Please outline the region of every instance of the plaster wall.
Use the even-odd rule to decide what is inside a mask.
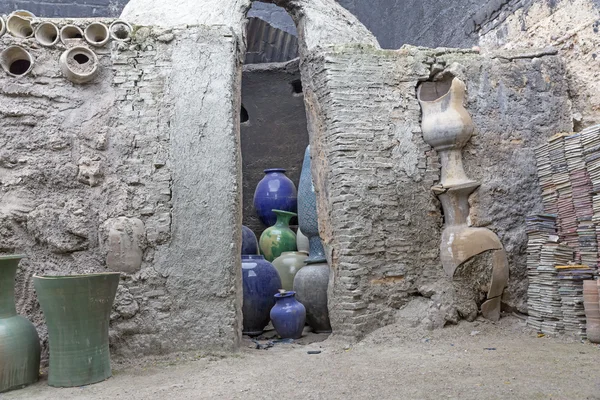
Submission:
[[[0,73],[0,134],[3,144],[0,154],[0,250],[27,254],[17,276],[18,310],[33,320],[47,349],[46,330],[33,288],[32,276],[100,272],[115,268],[106,262],[112,244],[126,238],[134,242],[134,250],[141,251],[141,264],[129,265],[122,278],[111,317],[111,346],[118,357],[196,349],[236,349],[241,334],[241,295],[236,289],[240,279],[239,248],[241,197],[239,142],[235,127],[239,116],[231,110],[240,106],[233,87],[226,82],[240,83],[236,41],[225,27],[197,27],[181,30],[138,27],[131,42],[97,49],[101,67],[100,75],[90,84],[75,85],[63,78],[57,61],[65,47],[41,48],[32,40],[22,40],[6,35],[0,40],[1,48],[17,43],[30,51],[37,60],[31,74],[19,79]],[[202,66],[210,57],[232,68],[203,73]],[[224,110],[225,118],[215,118],[212,109]],[[76,25],[85,26],[89,21],[75,20]],[[121,225],[120,233],[110,229]],[[61,26],[68,21],[55,20]]]

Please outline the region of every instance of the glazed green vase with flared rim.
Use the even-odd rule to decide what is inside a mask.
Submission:
[[[34,285],[48,327],[49,341],[49,370],[48,385],[58,387],[70,387],[87,385],[105,380],[111,376],[109,345],[109,321],[111,309],[119,283],[120,273],[101,273],[97,274],[63,276],[34,276]]]
[[[40,343],[38,334],[34,326],[30,321],[16,313],[14,290],[15,278],[20,260],[26,256],[23,255],[12,255],[8,256],[0,256],[0,393],[19,388],[38,381],[40,360]]]
[[[297,216],[297,213],[273,209],[272,211],[276,214],[277,218],[276,223],[272,226],[266,229],[262,234],[259,240],[259,245],[261,253],[270,263],[284,252],[291,251],[296,251],[296,234],[289,228],[289,223],[292,217]]]

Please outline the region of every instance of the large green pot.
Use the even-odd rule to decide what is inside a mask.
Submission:
[[[272,210],[276,215],[277,219],[275,224],[264,231],[259,240],[259,245],[261,252],[270,263],[284,252],[291,251],[296,251],[296,234],[290,229],[289,224],[291,218],[298,215],[296,213],[274,209]]]
[[[10,256],[0,256],[0,393],[6,391],[22,387],[37,381],[39,376],[40,354],[40,343],[36,329],[30,321],[16,313],[14,297],[14,287],[15,277],[19,262],[25,255],[12,255]]]
[[[48,327],[49,339],[49,385],[57,387],[69,387],[86,385],[102,381],[111,376],[109,345],[109,317],[118,286],[120,273],[101,273],[97,274],[64,276],[34,276],[34,286]]]

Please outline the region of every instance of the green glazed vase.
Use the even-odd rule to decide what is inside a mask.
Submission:
[[[293,284],[296,273],[305,265],[305,261],[308,256],[308,252],[301,252],[284,252],[277,258],[272,263],[277,270],[281,279],[283,289],[287,291],[293,291]]]
[[[261,236],[259,242],[259,246],[262,254],[270,263],[284,252],[291,251],[296,251],[296,235],[289,227],[289,223],[291,218],[298,215],[296,213],[274,209],[272,210],[276,215],[277,219],[275,224],[264,231]]]
[[[26,256],[20,255],[13,255],[9,256],[0,256],[0,393],[34,383],[38,381],[40,361],[40,342],[36,329],[30,321],[16,313],[14,294],[14,285],[16,273],[20,260]]]
[[[105,380],[111,376],[109,345],[109,317],[118,286],[120,273],[100,273],[96,274],[64,276],[34,276],[34,285],[48,327],[49,341],[49,370],[48,385],[56,387],[70,387],[87,385]]]

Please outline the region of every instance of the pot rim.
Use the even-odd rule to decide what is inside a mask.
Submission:
[[[282,168],[269,168],[271,169],[266,169],[262,171],[265,173],[265,174],[273,172],[278,172],[285,173],[286,171],[286,169]]]
[[[33,278],[35,279],[54,280],[65,279],[84,278],[102,276],[115,276],[115,275],[120,277],[121,273],[119,272],[102,272],[98,273],[84,274],[62,275],[57,275],[53,276],[45,275],[34,275]]]
[[[1,260],[5,260],[20,259],[27,258],[27,255],[23,254],[13,254],[11,255],[0,255],[0,262]]]
[[[271,211],[275,213],[275,214],[279,214],[291,216],[293,217],[298,215],[297,213],[289,211],[277,209],[272,209]]]
[[[279,299],[282,298],[288,298],[293,297],[297,294],[296,293],[295,291],[285,291],[287,292],[279,293],[275,294],[274,297]]]

